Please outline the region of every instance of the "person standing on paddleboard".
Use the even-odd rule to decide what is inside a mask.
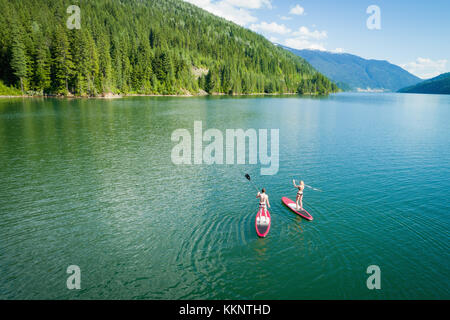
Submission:
[[[258,192],[256,198],[260,198],[259,207],[264,209],[264,214],[267,218],[267,206],[270,208],[269,198],[267,194],[265,192],[265,188],[262,188],[262,192]]]
[[[305,187],[304,181],[301,180],[299,185],[296,185],[295,183],[295,179],[293,179],[293,183],[294,187],[298,189],[298,190],[296,198],[296,210],[303,210],[303,206],[302,202],[303,198],[303,191]]]

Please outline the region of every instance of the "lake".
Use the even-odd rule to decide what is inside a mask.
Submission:
[[[130,97],[112,100],[92,99],[0,99],[0,299],[449,299],[450,151],[450,96],[402,94],[341,93],[322,98],[291,96],[208,97]],[[174,165],[171,160],[171,152],[176,143],[171,141],[172,131],[183,128],[193,132],[194,121],[202,121],[203,129],[279,129],[279,169],[276,175],[260,175],[260,164]],[[266,188],[271,204],[272,225],[267,238],[257,238],[254,221],[258,206],[255,189],[242,175],[248,172],[257,186]],[[304,204],[315,220],[306,221],[289,211],[281,202],[282,195],[295,199],[296,190],[292,185],[293,177],[321,190],[304,189]],[[66,286],[69,265],[78,265],[81,271],[81,290],[69,290]],[[366,271],[370,265],[380,266],[381,289],[369,290],[365,282],[370,275]]]

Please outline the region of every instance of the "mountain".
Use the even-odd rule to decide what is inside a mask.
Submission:
[[[290,93],[299,92],[315,94],[336,91],[338,88],[303,59],[274,45],[262,36],[181,0],[131,0],[123,1],[101,0],[84,0],[80,3],[69,0],[0,0],[0,80],[7,86],[12,86],[29,94],[96,95],[104,93],[173,94],[220,93],[228,94],[255,93]],[[73,10],[73,4],[81,7],[81,24],[79,29],[66,27],[74,25],[77,9]]]
[[[414,93],[437,94],[450,94],[450,72],[444,73],[436,77],[426,80],[415,85],[400,89],[398,92],[407,93]]]
[[[300,50],[284,47],[286,49],[303,58],[307,61],[315,68],[329,78],[337,83],[340,88],[344,90],[365,90],[369,89],[387,91],[396,91],[401,88],[408,86],[414,85],[422,80],[403,69],[386,61],[364,59],[358,56],[346,53],[337,53],[315,50]]]

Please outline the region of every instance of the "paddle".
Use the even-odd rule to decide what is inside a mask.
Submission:
[[[322,190],[315,188],[305,184],[305,186],[316,191],[322,192]]]
[[[253,182],[252,180],[251,182],[251,178],[249,174],[245,174],[246,179],[250,181],[257,191],[257,192],[261,192],[259,190]]]
[[[305,186],[313,190],[317,191],[322,192],[322,190],[315,188],[306,184],[305,185]],[[295,179],[294,182],[295,184]],[[299,182],[300,184],[300,179]]]

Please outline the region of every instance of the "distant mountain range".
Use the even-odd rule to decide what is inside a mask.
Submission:
[[[284,48],[303,58],[320,72],[332,80],[342,89],[348,91],[396,91],[402,88],[414,85],[422,81],[422,80],[398,66],[382,60],[370,60],[364,59],[358,56],[346,53],[334,53],[325,51],[313,50],[298,50],[282,46]]]
[[[407,93],[414,93],[437,94],[450,94],[450,72],[444,73],[438,76],[431,79],[426,80],[415,85],[400,89],[398,92]]]

